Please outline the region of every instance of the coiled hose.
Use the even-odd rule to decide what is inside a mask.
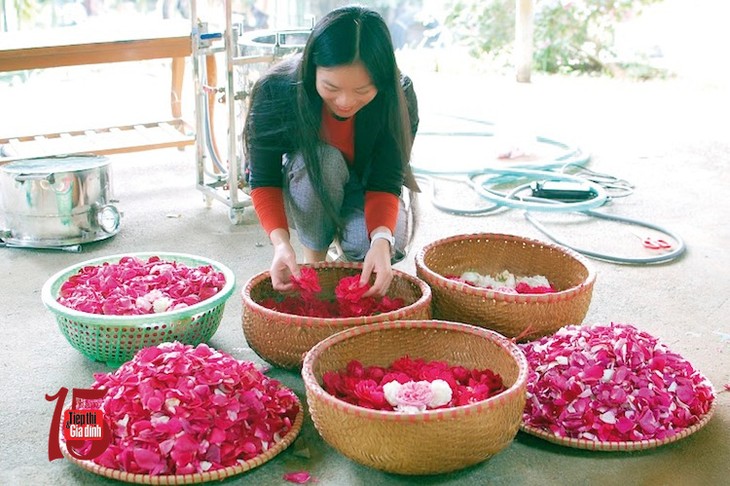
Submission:
[[[567,144],[544,137],[537,137],[538,142],[560,147],[562,151],[556,158],[542,162],[514,165],[509,168],[485,167],[469,171],[430,170],[413,166],[417,179],[429,182],[432,188],[432,203],[439,210],[453,214],[471,216],[493,214],[501,210],[523,209],[526,220],[553,241],[591,258],[618,264],[654,264],[672,261],[682,255],[687,249],[683,239],[676,233],[662,226],[640,220],[594,211],[613,198],[627,196],[633,192],[633,186],[624,181],[586,169],[590,156]],[[676,242],[668,251],[649,257],[627,257],[603,253],[584,248],[580,248],[558,238],[533,216],[530,212],[568,212],[581,213],[589,216],[654,230],[668,236]],[[531,185],[528,181],[542,180],[579,182],[589,187],[594,196],[587,200],[567,202],[522,195]],[[465,183],[481,198],[491,203],[488,207],[470,208],[458,208],[441,203],[436,197],[436,181],[440,178]],[[426,132],[419,135],[471,135],[492,136],[491,133]],[[501,192],[494,189],[498,184],[519,183],[507,192]],[[575,170],[578,174],[570,174],[567,170]],[[583,178],[581,172],[587,175]]]

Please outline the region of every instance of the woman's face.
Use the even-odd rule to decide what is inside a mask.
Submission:
[[[357,62],[352,64],[333,67],[316,67],[316,90],[331,113],[341,118],[349,118],[353,116],[363,107],[373,100],[377,94],[377,90],[368,72],[361,63]]]

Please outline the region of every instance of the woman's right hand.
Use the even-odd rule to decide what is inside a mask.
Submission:
[[[294,286],[290,279],[291,275],[299,276],[299,267],[296,260],[296,254],[291,244],[290,244],[288,231],[280,229],[275,229],[270,235],[274,249],[274,254],[270,268],[270,272],[273,289],[280,292],[286,292],[294,290]]]

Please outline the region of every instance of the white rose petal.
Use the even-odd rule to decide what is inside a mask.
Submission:
[[[385,384],[383,387],[383,390],[385,398],[390,405],[394,407],[398,405],[398,401],[397,397],[400,389],[402,385],[397,381],[394,380]]]
[[[160,297],[153,302],[154,313],[159,313],[167,311],[172,304],[172,300],[166,297]]]
[[[616,418],[614,413],[611,409],[609,411],[602,413],[599,417],[604,423],[611,424],[615,424],[616,422]]]
[[[460,278],[468,282],[473,285],[480,285],[480,281],[482,277],[479,273],[475,272],[463,272]]]
[[[170,411],[170,413],[174,414],[176,407],[180,405],[180,400],[176,398],[172,397],[174,398],[169,398],[165,400],[165,406],[168,411]]]
[[[603,375],[601,381],[604,382],[609,382],[613,377],[615,371],[613,368],[609,368],[604,370]]]
[[[136,299],[135,304],[137,308],[141,309],[146,312],[150,311],[152,307],[152,303],[143,296],[141,296]]]
[[[433,398],[429,404],[429,407],[436,408],[445,405],[451,401],[452,397],[452,389],[446,381],[439,379],[435,379],[437,380],[432,381],[430,385],[433,393]]]
[[[162,414],[153,414],[150,419],[151,425],[154,426],[167,423],[170,419],[170,417],[166,415]]]
[[[519,277],[515,283],[524,283],[532,287],[550,287],[550,284],[547,278],[541,275],[536,275],[532,276]]]

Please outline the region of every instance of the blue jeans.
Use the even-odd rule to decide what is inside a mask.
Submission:
[[[364,216],[364,200],[365,190],[357,174],[350,168],[339,150],[329,145],[322,145],[320,150],[323,184],[334,206],[338,210],[344,225],[340,241],[340,245],[348,261],[363,261],[370,246],[370,242]],[[286,211],[290,226],[296,230],[300,241],[306,247],[315,251],[325,251],[335,239],[336,227],[328,217],[312,185],[307,173],[303,157],[300,153],[285,156],[283,169],[284,175],[284,198]],[[404,202],[401,197],[395,236],[395,262],[404,258],[407,235],[407,216]]]

